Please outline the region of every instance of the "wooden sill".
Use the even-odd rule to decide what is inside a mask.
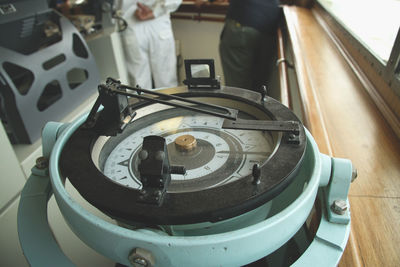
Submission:
[[[229,3],[206,3],[199,8],[196,7],[193,2],[189,2],[183,1],[183,3],[181,4],[176,12],[198,13],[216,14],[220,14],[225,15],[229,6]]]
[[[341,24],[338,23],[321,5],[317,4],[313,10],[314,16],[332,40],[356,75],[384,117],[400,139],[400,95],[394,91],[398,89],[397,80],[391,72],[389,67],[385,68],[369,51],[358,42],[358,40],[348,33]]]
[[[322,152],[332,156],[351,159],[358,170],[358,178],[352,183],[349,195],[352,218],[352,231],[344,254],[339,265],[344,266],[400,266],[400,255],[397,247],[400,242],[400,233],[399,229],[400,215],[400,143],[395,133],[380,112],[361,82],[336,45],[319,22],[313,10],[292,6],[284,6],[284,13],[289,37],[291,41],[296,72],[298,77],[299,89],[305,117],[305,124],[310,130]]]
[[[198,9],[193,2],[183,2],[180,6],[177,11],[171,14],[172,19],[183,19],[190,20],[205,21],[224,22],[227,11],[229,4],[227,3],[206,3]]]

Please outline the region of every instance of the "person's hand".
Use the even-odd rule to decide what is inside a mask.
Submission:
[[[153,19],[155,18],[153,13],[152,9],[147,6],[143,4],[138,2],[137,4],[137,8],[134,14],[134,15],[137,19],[141,21]]]

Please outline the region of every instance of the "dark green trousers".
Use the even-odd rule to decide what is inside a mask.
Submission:
[[[227,19],[223,30],[221,34],[221,38],[219,48],[225,81],[225,85],[230,86],[243,88],[258,91],[262,85],[267,85],[270,74],[274,65],[275,51],[275,34],[262,33],[251,27],[243,26],[231,19]]]

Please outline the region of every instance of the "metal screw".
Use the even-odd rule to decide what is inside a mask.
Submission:
[[[158,151],[155,153],[155,159],[159,161],[163,161],[165,157],[165,155],[164,151],[160,151],[162,150]]]
[[[332,205],[331,208],[333,212],[339,215],[341,215],[345,214],[346,210],[348,209],[347,202],[344,200],[335,200]]]
[[[139,90],[136,91],[138,95],[141,95],[143,93]],[[142,89],[137,83],[136,88],[137,89]]]
[[[261,90],[261,100],[263,103],[266,99],[267,92],[267,88],[266,85],[262,85]]]
[[[138,195],[139,200],[144,200],[147,194],[146,190],[143,189],[139,191],[139,197]]]
[[[36,161],[36,168],[41,169],[46,169],[48,166],[48,159],[42,156],[42,157],[37,158]]]
[[[352,182],[357,178],[358,174],[358,173],[357,169],[353,166],[352,171],[352,177],[351,182]]]
[[[148,151],[143,149],[139,152],[139,158],[142,160],[146,160],[148,156]]]
[[[144,258],[138,257],[136,258],[135,258],[131,261],[133,261],[132,264],[136,267],[143,267],[141,266],[145,267],[149,264],[147,262]]]
[[[144,189],[143,189],[139,191],[141,195],[146,195],[147,193],[148,192]]]
[[[154,258],[150,252],[144,249],[140,248],[136,248],[132,250],[128,257],[128,259],[133,266],[136,267],[150,267],[154,266],[155,262]]]

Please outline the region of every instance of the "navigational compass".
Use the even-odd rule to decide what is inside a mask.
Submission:
[[[263,262],[274,265],[278,262],[284,264],[314,262],[318,253],[328,253],[335,265],[340,258],[348,237],[350,226],[350,214],[348,209],[340,213],[331,207],[340,200],[347,204],[347,195],[353,169],[350,161],[331,158],[319,153],[314,141],[293,112],[263,92],[259,93],[232,87],[221,87],[215,78],[212,61],[196,60],[185,63],[188,73],[187,86],[153,91],[125,85],[111,78],[99,87],[99,96],[90,113],[75,122],[65,130],[52,149],[50,163],[50,174],[52,186],[58,205],[69,225],[80,238],[96,250],[122,264],[137,266],[226,266],[248,264],[269,255]],[[64,187],[65,178],[69,180],[86,201],[117,221],[117,226],[101,220],[76,204]],[[24,251],[32,238],[25,235],[32,226],[23,221],[24,211],[30,208],[31,202],[27,201],[23,192],[20,205],[19,228]],[[320,227],[317,232],[311,230],[307,221],[319,190],[322,209],[318,209]],[[189,67],[194,64],[209,65],[210,77],[192,77]],[[62,126],[54,128],[46,126],[43,139],[55,140]],[[41,250],[34,247],[34,251],[27,249],[25,256],[38,263]],[[287,258],[285,253],[273,253],[279,248],[293,248],[294,243],[296,253]],[[325,242],[309,241],[307,235],[323,238]],[[67,258],[58,259],[68,264]],[[310,253],[312,247],[318,248]]]

